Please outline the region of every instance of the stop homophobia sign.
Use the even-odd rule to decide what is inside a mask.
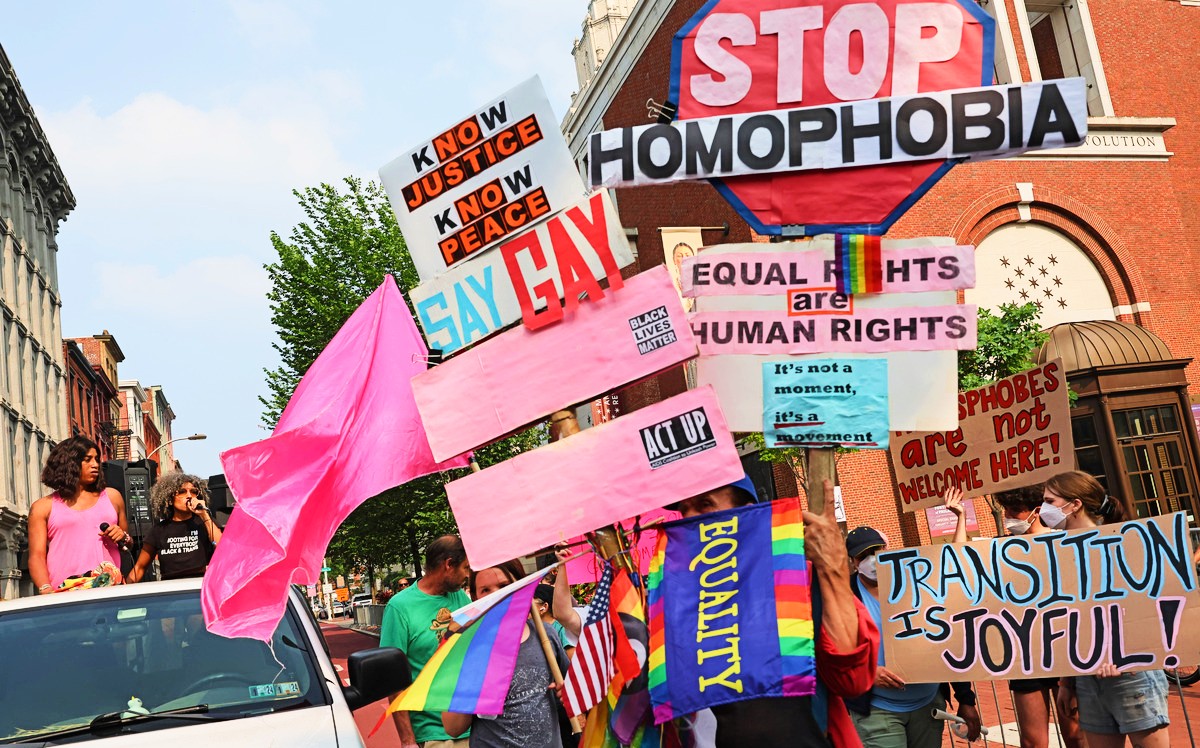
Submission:
[[[900,432],[891,437],[890,450],[904,512],[942,504],[942,496],[948,486],[958,486],[967,498],[1034,484],[1074,467],[1074,451],[1069,410],[1069,396],[1060,358],[976,390],[958,394],[959,428],[949,432]]]

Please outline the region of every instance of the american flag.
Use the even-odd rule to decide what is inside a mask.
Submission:
[[[612,619],[609,614],[610,594],[613,578],[612,566],[607,563],[595,590],[586,620],[582,627],[578,644],[564,682],[565,701],[564,706],[569,716],[575,717],[586,713],[604,698],[615,673],[614,660],[615,643]]]

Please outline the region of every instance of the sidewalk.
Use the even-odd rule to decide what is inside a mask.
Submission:
[[[1002,681],[993,684],[977,683],[978,704],[983,724],[988,730],[988,735],[971,746],[1019,746],[1020,742],[1012,699],[1006,682]],[[1193,719],[1200,726],[1200,684],[1183,688],[1181,698],[1179,688],[1171,681],[1168,702],[1170,722],[1168,729],[1169,743],[1173,747],[1198,746],[1190,736],[1187,716],[1194,715]],[[954,738],[948,729],[944,734],[943,745],[965,748],[968,744],[965,740]],[[1059,740],[1056,727],[1051,724],[1050,748],[1059,748],[1064,744]]]

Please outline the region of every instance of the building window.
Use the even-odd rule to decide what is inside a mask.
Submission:
[[[1113,112],[1086,0],[1013,0],[1024,3],[1029,32],[1025,40],[1029,62],[1035,77],[1043,80],[1082,77],[1086,80],[1088,88],[1088,114],[1093,117],[1112,116]]]
[[[1102,453],[1098,438],[1098,434],[1093,414],[1072,417],[1072,429],[1075,453],[1078,469],[1093,476],[1108,490],[1108,485]]]
[[[1186,449],[1176,405],[1170,404],[1117,411],[1112,413],[1114,427],[1124,464],[1130,483],[1135,511],[1138,517],[1151,517],[1182,510],[1191,513],[1193,492],[1188,476],[1188,467],[1185,461]]]

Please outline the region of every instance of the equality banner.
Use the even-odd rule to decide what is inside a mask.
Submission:
[[[1082,144],[1087,132],[1087,86],[1083,77],[1027,84],[1010,84],[860,100],[828,105],[690,119],[602,131],[592,135],[589,142],[589,179],[592,187],[623,187],[794,171],[836,169],[932,160],[1005,158],[1028,151]]]
[[[413,392],[434,454],[459,455],[503,436],[555,411],[566,408],[694,357],[698,352],[677,293],[666,267],[658,266],[627,280],[621,290],[579,307],[566,323],[534,332],[520,325],[421,373],[412,380]]]
[[[838,278],[835,240],[822,238],[809,241],[768,244],[719,245],[682,261],[681,285],[686,296],[728,295],[783,295],[795,290],[829,292],[821,299],[836,302]],[[950,239],[923,238],[900,240],[881,240],[882,293],[893,293],[967,289],[975,286],[974,246],[954,244]]]
[[[585,192],[577,169],[564,140],[539,78],[535,76],[481,107],[462,120],[380,168],[380,175],[420,278],[425,282],[576,202]]]
[[[647,583],[649,610],[650,646],[647,666],[650,694],[656,724],[720,704],[756,698],[811,695],[815,691],[814,632],[811,604],[811,581],[805,555],[804,535],[798,500],[793,498],[706,514],[665,524],[659,531],[658,542]]]
[[[888,418],[891,430],[949,430],[957,427],[957,352],[947,351],[895,351],[878,354],[838,354],[839,359],[855,360],[877,358],[887,360],[888,398]],[[735,432],[756,432],[763,428],[764,399],[762,365],[770,363],[797,363],[826,357],[822,353],[802,356],[765,355],[731,355],[701,356],[697,363],[697,380],[699,384],[712,386],[716,391],[731,430]],[[955,291],[941,291],[915,294],[880,294],[854,297],[855,310],[944,306],[955,303]],[[720,311],[736,309],[779,309],[785,302],[785,296],[742,296],[723,295],[696,298],[699,311]]]
[[[691,315],[691,325],[702,355],[741,354],[870,353],[895,351],[968,350],[976,347],[977,311],[974,305],[952,305],[942,307],[857,310],[839,310],[820,316],[795,316],[788,311],[749,311],[697,312]]]
[[[958,428],[947,432],[894,434],[889,445],[904,512],[940,505],[947,486],[957,486],[967,498],[1039,483],[1054,475],[1074,468],[1074,452],[1068,389],[1060,358],[979,389],[958,394]]]
[[[620,269],[631,265],[635,259],[607,191],[599,191],[493,252],[489,252],[411,290],[410,297],[430,348],[448,354],[485,338],[522,319],[535,323],[562,317],[564,295],[568,307],[578,302],[579,293],[587,292],[590,301],[604,296],[596,281],[606,278],[612,289],[621,286]]]
[[[762,363],[763,419],[762,430],[767,448],[802,446],[842,446],[862,448],[886,448],[888,441],[888,380],[886,359],[818,359],[806,361]]]
[[[895,644],[887,646],[885,666],[908,682],[983,681],[1018,678],[1072,676],[1094,672],[1099,665],[1109,663],[1126,672],[1200,663],[1200,600],[1186,514],[1180,513],[1075,531],[887,551],[879,553],[879,587],[884,639]]]
[[[699,388],[668,399],[449,483],[446,489],[472,568],[482,569],[553,545],[563,540],[736,481],[745,474],[712,388]]]

